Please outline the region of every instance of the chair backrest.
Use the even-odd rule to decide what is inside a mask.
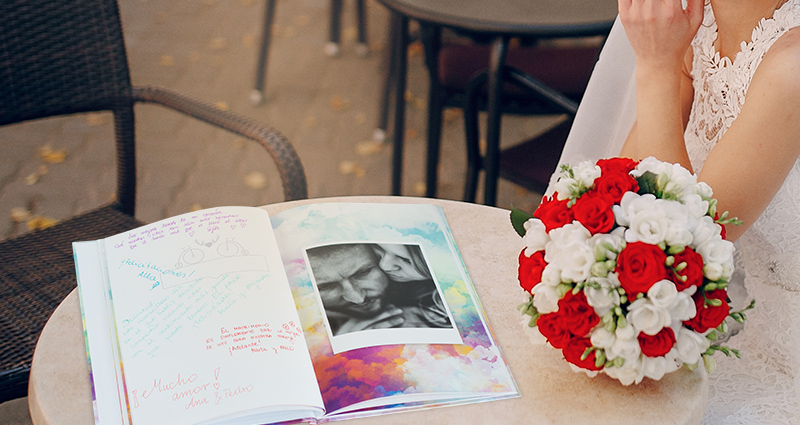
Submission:
[[[118,199],[124,211],[132,214],[135,200],[135,170],[133,104],[131,96],[131,85],[118,7],[115,0],[2,0],[0,4],[0,126],[45,117],[95,111],[113,111],[115,118],[118,154]]]

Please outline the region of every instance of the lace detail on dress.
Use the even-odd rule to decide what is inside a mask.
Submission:
[[[704,425],[731,424],[800,424],[800,293],[800,161],[797,161],[771,203],[737,243],[737,273],[743,275],[748,297],[756,299],[756,309],[750,312],[743,331],[727,343],[741,350],[742,359],[728,358],[720,354],[714,356],[717,361],[717,371],[710,375],[709,401],[704,420]],[[704,22],[692,44],[694,56],[692,73],[695,96],[685,135],[687,149],[694,171],[699,173],[709,153],[739,114],[752,77],[763,56],[776,40],[789,29],[800,26],[800,0],[789,0],[775,11],[772,18],[762,20],[754,30],[749,43],[742,43],[741,51],[732,59],[720,57],[714,46],[717,35],[717,26],[710,6],[706,6]],[[730,291],[735,306],[741,308],[749,301],[736,298],[735,291]]]

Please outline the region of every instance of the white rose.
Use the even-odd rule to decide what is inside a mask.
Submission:
[[[602,317],[612,309],[620,304],[620,296],[613,281],[607,278],[598,278],[594,277],[588,279],[588,283],[599,285],[599,288],[595,288],[594,285],[587,285],[584,289],[588,304],[595,309],[595,312]]]
[[[695,193],[691,193],[684,196],[683,201],[687,208],[687,210],[690,216],[698,219],[703,216],[708,212],[709,205],[708,201],[703,199],[699,194]]]
[[[595,328],[590,335],[590,340],[593,346],[601,348],[606,349],[612,346],[616,339],[615,333],[607,331],[606,329],[601,326]]]
[[[693,223],[690,219],[688,207],[676,201],[658,200],[655,203],[657,208],[663,211],[668,221],[668,223],[664,240],[669,246],[687,246],[691,244],[693,237],[690,228]]]
[[[625,233],[625,238],[628,243],[637,242],[642,242],[654,245],[664,242],[668,232],[670,223],[664,211],[654,206],[652,208],[637,212],[634,216],[629,216],[630,220],[630,224],[628,229]]]
[[[561,276],[561,269],[558,264],[550,263],[545,266],[545,267],[542,273],[542,279],[541,283],[550,286],[555,287],[562,283]]]
[[[574,242],[586,243],[591,237],[591,233],[579,222],[575,221],[559,228],[551,230],[549,234],[550,239],[555,243],[562,246],[570,244]]]
[[[612,211],[614,212],[616,221],[619,225],[628,227],[630,224],[630,220],[641,211],[652,210],[655,199],[655,196],[651,194],[639,195],[633,192],[626,192],[620,200],[620,204],[612,207]]]
[[[616,338],[613,344],[606,349],[606,354],[609,359],[620,357],[627,361],[639,358],[641,353],[641,349],[637,338],[629,339]]]
[[[707,350],[710,344],[709,340],[703,336],[691,330],[681,327],[678,331],[676,337],[676,342],[675,346],[678,354],[678,359],[683,363],[690,365],[695,365],[700,359],[701,354]]]
[[[531,291],[533,298],[533,305],[540,314],[552,313],[558,311],[558,302],[560,298],[556,287],[548,285],[538,284]]]
[[[668,308],[672,305],[676,298],[678,293],[677,289],[674,283],[668,280],[664,279],[653,284],[647,293],[647,299],[655,306],[659,308]]]
[[[733,257],[734,246],[732,242],[721,239],[714,239],[712,238],[697,246],[696,251],[703,257],[704,263],[714,263],[725,264],[731,262]]]
[[[676,294],[676,296],[673,302],[668,308],[669,314],[673,321],[686,321],[696,316],[696,306],[689,292],[695,292],[693,291],[683,291]],[[693,285],[691,289],[697,289]]]
[[[672,322],[667,308],[657,306],[645,298],[642,298],[629,305],[627,319],[636,330],[651,335],[656,335],[663,327],[667,326]]]
[[[620,339],[631,340],[636,338],[638,334],[636,330],[629,323],[624,327],[617,327],[615,331],[616,337]]]
[[[713,191],[711,187],[707,183],[703,182],[699,182],[694,185],[694,192],[706,200],[711,199],[713,195]]]
[[[703,273],[705,277],[712,281],[719,281],[723,276],[724,268],[722,264],[716,263],[706,263],[703,267]]]
[[[620,367],[609,367],[602,370],[609,376],[620,381],[621,384],[628,386],[632,384],[641,382],[644,376],[641,370],[641,362],[638,358],[634,359],[626,360],[624,364]]]
[[[623,249],[626,244],[625,240],[619,235],[620,231],[616,233],[600,233],[593,235],[589,241],[589,245],[592,247],[597,261],[615,260],[619,252]]]
[[[600,177],[601,173],[601,168],[595,164],[589,161],[583,161],[573,168],[573,174],[575,179],[581,187],[588,189],[592,187],[596,178]]]
[[[668,370],[668,361],[663,357],[654,357],[642,356],[641,363],[642,361],[642,372],[644,376],[656,380],[660,380]]]
[[[591,268],[594,263],[594,254],[592,249],[585,243],[573,243],[564,247],[562,254],[555,262],[562,268],[562,280],[573,282],[580,282],[585,280],[590,277]]]
[[[666,167],[667,163],[660,161],[653,157],[647,157],[640,161],[636,168],[630,173],[635,177],[639,177],[648,171],[654,174],[658,175],[665,172]]]
[[[524,223],[525,234],[523,238],[523,242],[526,247],[525,255],[529,256],[538,251],[545,249],[546,244],[550,239],[546,231],[544,224],[538,218],[531,218]]]
[[[555,184],[555,189],[558,201],[561,201],[569,199],[578,194],[580,190],[580,187],[578,181],[570,177],[562,176]]]
[[[693,234],[693,246],[696,247],[712,239],[721,239],[721,226],[713,221],[711,217],[703,215],[691,230]]]

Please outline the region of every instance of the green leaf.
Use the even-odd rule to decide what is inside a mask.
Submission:
[[[653,173],[648,171],[636,179],[639,186],[638,194],[642,195],[647,193],[652,194],[656,194],[657,190],[657,176]]]
[[[510,219],[513,227],[520,236],[524,236],[525,234],[524,223],[529,219],[534,216],[522,210],[516,208],[512,208],[510,215]]]

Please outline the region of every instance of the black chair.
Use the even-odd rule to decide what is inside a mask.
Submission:
[[[505,114],[540,115],[567,115],[566,121],[513,151],[504,152],[498,160],[502,176],[531,190],[543,190],[539,176],[553,173],[577,107],[590,77],[604,39],[611,27],[610,21],[596,39],[577,40],[522,40],[518,47],[504,49],[503,80],[500,109]],[[460,108],[464,110],[468,166],[464,192],[464,201],[475,202],[478,174],[487,163],[478,146],[478,112],[487,109],[486,85],[492,47],[490,38],[478,33],[462,34],[430,25],[422,24],[419,37],[425,46],[425,59],[429,80],[426,182],[426,197],[436,197],[437,188],[439,155],[443,113],[445,108]],[[399,95],[392,90],[397,80],[404,81],[403,60],[410,39],[402,27],[408,23],[403,18],[393,15],[389,33],[388,71],[384,84],[375,138],[383,141],[389,124],[390,98]],[[402,169],[402,141],[395,143],[392,179],[392,194],[399,194]],[[395,112],[393,125],[403,127],[403,114]],[[484,202],[493,206],[497,194],[486,192]],[[511,169],[519,164],[524,155],[524,168]]]
[[[279,133],[252,120],[185,97],[165,89],[150,87],[132,87],[129,72],[118,6],[115,0],[6,0],[0,3],[0,126],[54,116],[109,110],[114,115],[117,155],[117,200],[112,204],[64,221],[53,227],[29,233],[0,243],[0,402],[25,396],[33,352],[39,335],[51,313],[76,284],[71,242],[96,239],[128,230],[142,225],[135,217],[136,177],[134,103],[155,103],[258,142],[270,153],[280,174],[286,200],[307,198],[305,175],[299,159],[290,143]]]
[[[509,49],[503,73],[502,114],[542,115],[565,115],[565,119],[557,125],[530,139],[499,152],[498,163],[499,176],[531,191],[543,193],[552,174],[556,169],[574,117],[598,57],[603,43],[532,46]],[[450,46],[443,49],[440,59],[440,76],[446,96],[458,99],[463,106],[468,165],[464,194],[464,201],[475,202],[480,169],[485,169],[486,156],[480,154],[478,112],[486,107],[485,85],[488,79],[487,73],[477,68],[479,64],[489,63],[489,46]],[[493,195],[487,193],[486,203],[493,204]]]
[[[262,26],[262,33],[259,51],[254,88],[250,96],[251,104],[258,105],[263,102],[266,83],[266,72],[270,46],[272,28],[275,14],[276,0],[266,0],[264,20]],[[331,0],[329,26],[329,41],[325,48],[325,53],[332,57],[337,56],[340,52],[341,28],[341,20],[344,0]],[[366,35],[366,9],[364,0],[356,0],[357,26],[358,30],[356,51],[359,56],[366,56],[369,52]]]

